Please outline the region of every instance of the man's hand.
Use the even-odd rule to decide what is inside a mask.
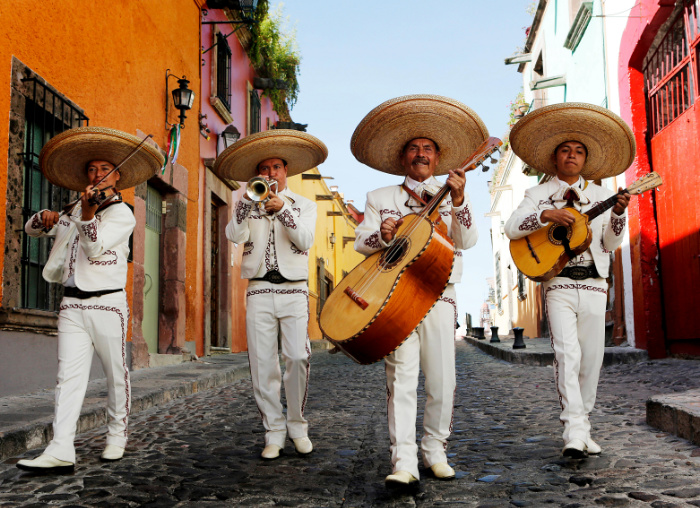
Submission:
[[[82,215],[81,219],[84,221],[89,221],[93,219],[97,210],[98,205],[94,205],[89,202],[90,197],[93,195],[95,187],[91,186],[87,186],[85,190],[81,197],[81,203]]]
[[[612,211],[619,216],[623,214],[629,203],[631,196],[629,193],[626,192],[617,196],[617,202],[614,206]],[[622,191],[623,189],[621,186],[617,191]]]
[[[575,217],[569,210],[565,209],[550,209],[543,211],[540,217],[541,221],[545,223],[553,222],[554,223],[565,226],[569,226],[573,225],[575,221]]]
[[[45,210],[42,213],[41,217],[44,229],[48,231],[54,227],[58,223],[59,217],[59,212]]]
[[[280,211],[283,207],[284,203],[281,198],[277,196],[277,195],[270,191],[269,196],[269,200],[264,204],[265,210],[268,214],[272,214]]]
[[[450,193],[452,201],[452,206],[457,207],[461,206],[464,201],[464,191],[466,183],[465,173],[464,169],[449,170],[448,174],[449,174],[446,184],[451,188]]]
[[[392,241],[398,231],[398,227],[403,224],[404,218],[397,219],[391,218],[386,218],[381,224],[380,228],[380,232],[382,239],[386,244]]]

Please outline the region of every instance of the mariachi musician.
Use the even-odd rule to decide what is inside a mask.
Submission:
[[[112,129],[97,127],[82,127],[63,132],[50,140],[40,152],[40,167],[45,177],[53,184],[76,191],[83,191],[81,198],[61,211],[42,210],[30,217],[25,226],[25,232],[32,237],[48,236],[55,239],[43,272],[46,281],[64,285],[58,318],[58,370],[53,438],[42,454],[33,460],[22,459],[16,465],[23,470],[61,472],[73,470],[76,459],[74,443],[77,423],[88,384],[93,352],[97,353],[106,376],[108,392],[108,424],[106,446],[101,456],[102,461],[114,461],[122,458],[126,444],[130,396],[129,374],[125,354],[129,313],[125,290],[130,237],[136,223],[133,213],[123,201],[119,191],[139,184],[151,177],[164,162],[163,156],[154,148],[132,135]],[[124,162],[115,172],[115,164]]]
[[[574,216],[567,208],[584,214],[594,206],[613,196],[613,191],[593,182],[621,174],[632,164],[636,151],[633,133],[621,118],[605,108],[586,103],[564,103],[542,107],[527,115],[514,126],[509,135],[512,149],[524,162],[549,176],[541,183],[527,190],[523,200],[505,224],[505,235],[512,240],[520,239],[552,223],[569,227],[574,224]],[[601,448],[591,437],[590,413],[594,407],[599,376],[604,354],[605,322],[610,254],[622,244],[630,193],[624,192],[617,195],[614,207],[593,219],[590,224],[592,240],[588,249],[570,259],[562,271],[544,283],[546,309],[554,352],[555,380],[561,407],[560,419],[563,425],[563,456],[578,458],[601,453]]]
[[[351,151],[359,161],[376,170],[403,177],[401,184],[378,189],[368,193],[363,221],[356,229],[355,249],[362,254],[369,255],[391,246],[404,215],[420,212],[443,185],[434,176],[448,174],[449,197],[440,205],[439,214],[455,246],[454,267],[446,289],[430,312],[399,348],[384,359],[387,382],[387,401],[392,473],[386,477],[387,485],[405,486],[419,481],[416,438],[417,392],[419,365],[424,370],[427,401],[424,418],[424,433],[421,443],[423,462],[437,479],[451,480],[456,476],[446,457],[447,440],[452,430],[453,402],[456,383],[455,364],[455,325],[457,313],[454,284],[460,281],[462,270],[462,250],[474,247],[478,236],[471,205],[465,189],[466,182],[464,169],[457,169],[488,136],[488,131],[479,117],[467,106],[449,98],[427,95],[413,95],[392,99],[375,108],[360,123],[352,136]]]
[[[302,455],[310,454],[314,447],[308,436],[308,423],[304,415],[308,388],[311,350],[308,334],[309,305],[308,298],[308,252],[313,243],[317,216],[315,203],[291,191],[287,186],[287,178],[318,166],[327,158],[327,147],[315,137],[300,131],[277,129],[247,136],[226,149],[216,160],[214,170],[220,177],[237,181],[249,181],[248,190],[236,205],[231,222],[226,226],[226,236],[232,242],[243,245],[241,277],[249,280],[247,292],[246,329],[248,352],[254,395],[266,433],[261,457],[269,461],[278,458],[283,451],[287,435],[292,439],[296,452]],[[285,361],[284,385],[287,404],[286,420],[280,399],[281,373],[278,355],[278,332],[281,339],[281,351]]]

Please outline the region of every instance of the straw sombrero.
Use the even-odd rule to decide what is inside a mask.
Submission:
[[[515,124],[510,133],[509,137],[512,148],[516,155],[533,168],[546,174],[555,175],[556,169],[552,160],[552,155],[559,144],[568,141],[578,141],[586,146],[588,154],[581,176],[589,180],[596,180],[621,174],[633,163],[636,152],[636,145],[633,133],[629,127],[620,117],[603,107],[585,103],[562,103],[542,107],[531,112]]]
[[[256,176],[258,164],[266,159],[277,158],[285,160],[288,166],[287,178],[293,176],[313,168],[324,162],[328,154],[325,144],[315,137],[302,131],[283,129],[277,129],[256,133],[241,139],[222,152],[217,158],[213,167],[213,172],[223,179],[238,181],[247,181]]]
[[[118,166],[143,139],[118,130],[102,127],[79,127],[62,132],[48,141],[41,150],[39,164],[44,175],[51,183],[71,190],[82,191],[90,184],[86,171],[87,164],[94,160],[103,160]],[[121,175],[117,185],[120,190],[138,185],[153,176],[164,165],[164,157],[157,149],[145,142],[141,147],[119,170]]]
[[[443,175],[456,168],[469,157],[488,136],[488,130],[477,114],[467,106],[450,98],[433,95],[409,95],[387,101],[374,108],[360,123],[355,130],[351,140],[351,151],[357,160],[375,169],[390,174],[403,175],[405,171],[400,160],[401,152],[408,141],[418,138],[428,138],[437,143],[440,150],[440,157],[434,175]]]

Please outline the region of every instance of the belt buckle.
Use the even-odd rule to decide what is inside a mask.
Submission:
[[[286,281],[286,279],[277,271],[271,271],[266,274],[267,276],[268,281],[274,284],[278,284]]]
[[[574,280],[583,280],[589,278],[590,272],[588,267],[578,266],[569,267],[568,277]]]

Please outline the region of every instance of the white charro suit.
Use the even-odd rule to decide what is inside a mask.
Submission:
[[[393,472],[407,471],[419,479],[416,438],[417,392],[419,368],[422,368],[425,378],[426,404],[424,415],[424,433],[421,443],[424,466],[429,467],[435,464],[447,462],[446,453],[447,441],[452,429],[453,402],[456,383],[455,368],[455,324],[457,317],[454,283],[459,282],[462,271],[462,250],[470,248],[476,243],[478,236],[469,199],[465,192],[464,203],[459,207],[452,207],[449,195],[443,202],[439,212],[455,245],[455,262],[449,283],[445,291],[426,318],[398,349],[384,359],[387,379],[387,409]],[[383,241],[379,231],[382,221],[388,218],[398,219],[408,214],[421,212],[422,206],[399,185],[379,189],[368,193],[363,222],[356,229],[355,249],[362,254],[369,255],[390,245]],[[412,190],[421,197],[424,190],[434,195],[442,184],[433,177]],[[415,184],[407,179],[406,183]]]
[[[577,280],[557,276],[544,283],[546,308],[555,358],[555,379],[562,409],[560,419],[564,426],[563,438],[566,443],[575,438],[586,442],[590,436],[590,425],[588,416],[594,407],[599,376],[604,354],[607,283],[605,279],[608,275],[610,262],[610,253],[621,245],[626,221],[626,212],[620,217],[608,210],[591,221],[592,240],[589,249],[569,262],[567,266],[586,265],[594,264],[600,277]],[[526,190],[524,199],[505,225],[506,236],[511,239],[518,239],[544,226],[540,218],[543,210],[567,207],[567,201],[564,196],[570,187],[556,177],[547,182]],[[580,200],[572,202],[575,209],[584,213],[595,205],[611,197],[614,193],[607,189],[581,179],[571,187]]]
[[[308,335],[309,306],[308,299],[308,251],[313,243],[317,212],[315,203],[286,189],[278,193],[284,204],[281,210],[271,215],[267,214],[261,206],[243,198],[236,205],[231,222],[227,225],[226,236],[232,242],[244,245],[242,264],[242,278],[251,279],[247,291],[246,328],[251,375],[255,398],[266,430],[265,445],[273,444],[283,448],[287,433],[291,439],[307,437],[308,425],[304,412],[308,390],[310,347]],[[278,330],[281,337],[282,354],[285,360],[284,384],[287,403],[286,423],[279,394],[282,380],[278,356]],[[256,280],[272,270],[278,271],[288,282],[278,283]]]
[[[126,340],[129,312],[124,290],[108,294],[84,298],[64,297],[60,305],[58,328],[58,377],[56,389],[56,405],[53,426],[54,435],[45,453],[61,460],[75,463],[74,436],[87,386],[94,350],[100,359],[107,378],[108,396],[108,428],[107,443],[125,448],[130,404],[130,384],[126,358]],[[31,237],[54,236],[55,241],[43,272],[44,279],[89,292],[125,289],[127,275],[128,241],[136,223],[134,216],[128,206],[120,201],[115,201],[96,213],[91,221],[82,221],[80,203],[68,214],[62,215],[57,223],[48,233],[44,231],[40,212],[30,217],[25,226],[25,232]]]

